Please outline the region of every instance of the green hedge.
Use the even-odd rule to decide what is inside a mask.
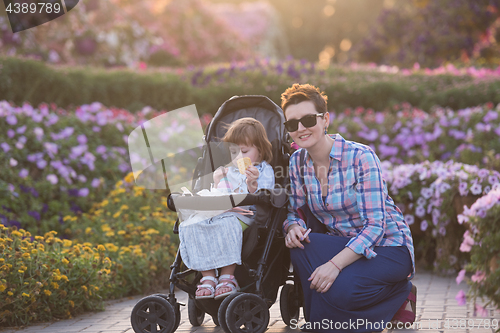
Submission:
[[[135,72],[128,69],[55,68],[36,61],[12,58],[0,58],[0,98],[19,104],[26,102],[36,105],[42,102],[54,103],[63,108],[98,101],[109,107],[114,106],[135,111],[147,105],[159,110],[170,110],[195,103],[200,113],[215,113],[222,103],[234,95],[264,94],[279,104],[281,93],[293,83],[312,83],[327,92],[330,109],[340,111],[348,107],[362,106],[376,110],[392,109],[395,105],[406,102],[424,110],[429,110],[436,105],[459,109],[483,104],[489,102],[500,103],[500,78],[479,79],[469,76],[412,74],[408,75],[384,73],[374,69],[361,69],[355,70],[342,67],[332,67],[325,71],[317,69],[313,64],[292,60],[276,63],[261,61],[251,61],[243,64],[214,66],[198,69],[188,69],[179,74],[160,69]]]

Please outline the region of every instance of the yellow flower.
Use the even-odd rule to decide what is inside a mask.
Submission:
[[[86,234],[90,234],[92,232],[92,228],[91,227],[87,227],[85,230],[85,231]]]
[[[66,275],[62,275],[61,278],[63,281],[68,282],[69,280],[67,276]]]
[[[115,235],[116,234],[112,231],[108,231],[105,235],[108,237],[111,237]]]
[[[0,258],[0,263],[2,263],[6,260],[4,258]]]
[[[22,234],[19,232],[15,230],[11,232],[12,236],[19,238],[22,237]]]
[[[130,208],[126,205],[122,205],[120,209],[121,210],[126,210]]]
[[[62,263],[66,265],[70,263],[69,262],[66,258],[63,258],[62,261]]]
[[[117,188],[118,188],[122,186],[123,185],[123,181],[121,180],[119,181],[115,184],[116,189]]]
[[[45,239],[41,236],[35,236],[35,240],[42,241]]]
[[[68,215],[64,217],[63,220],[65,222],[71,219],[73,217],[69,215]]]
[[[101,207],[104,207],[109,204],[109,201],[106,199],[101,202]]]
[[[30,295],[26,293],[23,292],[22,295],[24,297],[30,297]]]
[[[68,302],[71,307],[73,308],[74,306],[74,302],[72,300],[68,300],[70,301]]]
[[[113,218],[116,218],[120,216],[121,212],[122,211],[120,211],[116,212],[114,215],[113,213]]]
[[[27,253],[23,253],[22,257],[28,259],[30,258],[30,254],[26,252]]]
[[[104,246],[101,244],[100,243],[97,247],[97,250],[100,251],[105,251],[106,250],[105,246]]]
[[[0,292],[4,292],[6,290],[7,286],[4,284],[0,284]]]
[[[130,172],[125,178],[124,180],[128,183],[132,183],[134,180],[134,173],[132,172]]]
[[[118,249],[119,248],[115,245],[111,243],[106,243],[105,245],[107,249],[111,252],[116,252]]]
[[[52,294],[50,290],[44,290],[44,293],[48,296],[50,296]]]
[[[51,284],[54,289],[59,289],[59,284],[55,282],[52,282]]]
[[[81,288],[86,292],[88,291],[88,289],[84,284]]]
[[[67,239],[64,239],[63,242],[63,246],[66,247],[71,247],[72,245],[72,241]]]
[[[8,297],[9,296],[13,296],[14,295],[13,292],[9,291],[10,292],[7,292]]]
[[[118,235],[122,235],[126,234],[126,231],[122,230],[121,230],[117,232]]]
[[[20,274],[24,274],[26,272],[22,270],[18,270],[18,271]]]
[[[150,206],[143,206],[145,207],[141,207],[140,210],[149,210],[150,208]]]
[[[33,249],[32,248],[31,253],[35,255],[36,253],[37,255],[38,251],[37,249]]]
[[[114,197],[113,202],[117,203],[121,201],[119,198],[115,198]]]

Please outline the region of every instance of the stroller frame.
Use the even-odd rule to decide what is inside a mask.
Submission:
[[[277,187],[273,190],[261,190],[254,194],[233,194],[229,195],[234,207],[238,206],[255,205],[260,209],[271,209],[271,214],[266,215],[265,223],[254,223],[245,231],[242,258],[256,250],[248,250],[248,246],[253,247],[259,237],[266,238],[260,249],[262,253],[258,259],[255,266],[247,269],[248,277],[242,288],[250,293],[240,292],[232,294],[221,300],[207,299],[195,300],[196,285],[201,277],[201,273],[191,269],[182,270],[182,259],[179,249],[171,266],[169,295],[157,294],[145,297],[138,302],[132,311],[131,318],[132,327],[136,333],[172,333],[178,328],[180,321],[180,306],[187,305],[179,302],[175,296],[175,287],[189,294],[188,311],[190,323],[194,326],[201,326],[206,312],[210,315],[216,325],[220,325],[225,332],[238,333],[264,333],[269,322],[269,309],[275,302],[279,286],[283,286],[280,298],[280,307],[282,318],[286,324],[290,325],[292,319],[298,319],[300,307],[303,302],[299,281],[289,270],[290,264],[289,253],[284,244],[281,232],[281,225],[287,213],[287,196],[283,188],[288,184],[288,177],[276,178]],[[273,145],[273,167],[277,165],[288,165],[289,154],[288,137],[283,125],[284,118],[282,110],[265,96],[235,96],[222,105],[207,128],[204,138],[207,143],[216,138],[218,121],[235,112],[236,120],[250,108],[262,108],[276,113],[280,123],[278,136],[269,138]],[[217,208],[218,197],[185,197],[177,193],[170,193],[167,206],[172,210],[192,207],[195,199],[197,207],[201,205],[208,210]],[[210,185],[196,182],[204,169],[215,170],[215,166],[210,149],[210,145],[207,144],[194,173],[192,188],[196,192]],[[286,271],[282,268],[277,270],[282,276],[276,283],[275,289],[267,290],[264,285],[272,271],[269,268],[279,265],[280,258],[287,266]],[[244,262],[237,268],[235,274],[249,266]],[[178,234],[179,218],[174,226],[174,233]],[[268,262],[271,252],[276,249],[272,262]],[[195,279],[190,282],[187,278],[193,275]],[[206,159],[206,152],[211,157]],[[290,285],[287,281],[295,282]]]

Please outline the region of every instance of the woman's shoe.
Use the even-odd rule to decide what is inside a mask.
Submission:
[[[394,316],[391,321],[394,325],[400,322],[405,323],[413,323],[416,318],[416,301],[417,289],[415,285],[412,285],[411,291],[408,297],[403,304],[399,309]],[[407,308],[409,303],[411,310]]]
[[[221,275],[219,278],[219,284],[216,286],[215,293],[221,288],[225,287],[229,287],[230,289],[229,291],[216,295],[215,295],[214,299],[220,299],[226,297],[231,294],[235,293],[239,291],[239,287],[234,275],[224,274],[226,275]]]
[[[196,292],[203,290],[209,290],[211,294],[205,295],[195,295],[195,299],[209,299],[214,298],[215,292],[214,286],[210,284],[203,284],[203,282],[206,281],[210,281],[214,283],[215,286],[218,282],[216,278],[211,276],[204,276],[200,281],[202,284],[198,285],[197,288]]]

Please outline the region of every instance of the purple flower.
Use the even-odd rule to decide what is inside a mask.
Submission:
[[[488,178],[489,183],[492,185],[493,185],[499,182],[498,177],[494,175],[490,175]]]
[[[462,306],[466,304],[466,296],[463,290],[460,290],[457,294],[455,298],[458,304]]]
[[[81,188],[78,192],[78,196],[83,197],[87,197],[89,193],[89,189],[87,188]]]
[[[40,169],[44,169],[46,167],[47,163],[45,160],[42,159],[37,162],[37,167]]]
[[[44,144],[45,150],[46,148],[47,153],[52,160],[58,152],[58,145],[54,143],[46,142]]]
[[[405,215],[404,218],[406,221],[408,225],[412,225],[413,224],[415,220],[413,215]]]
[[[463,280],[465,276],[466,272],[465,268],[464,270],[463,268],[458,274],[456,278],[456,282],[458,286]]]
[[[8,115],[6,118],[7,123],[12,126],[13,126],[17,124],[17,119],[15,115]]]
[[[88,146],[86,145],[80,145],[78,146],[72,147],[71,150],[70,158],[74,159],[81,155],[88,150]]]
[[[97,126],[93,126],[92,129],[94,132],[100,132],[101,130],[101,128]]]
[[[74,196],[74,197],[78,196],[79,192],[79,190],[77,189],[69,189],[68,191],[68,195],[70,196]]]
[[[39,141],[44,134],[44,132],[42,128],[38,127],[36,127],[33,131]]]
[[[482,190],[482,188],[480,184],[476,183],[474,183],[472,187],[471,185],[470,191],[471,189],[472,194],[477,195],[481,194]]]
[[[18,162],[18,161],[13,158],[10,158],[10,159],[9,163],[11,167],[13,167],[17,166]]]
[[[40,213],[36,211],[29,211],[28,214],[29,215],[36,219],[38,221],[40,221]]]
[[[27,126],[25,125],[23,126],[22,126],[17,129],[17,133],[22,134],[26,131]]]
[[[51,113],[48,118],[50,118],[45,122],[47,123],[45,123],[47,127],[48,127],[58,122],[59,117],[56,114],[52,113]]]
[[[124,173],[128,171],[129,169],[130,168],[128,163],[123,163],[118,166],[118,167],[120,171]]]
[[[18,176],[21,178],[25,178],[27,177],[29,173],[27,169],[23,168],[19,173]]]
[[[9,138],[13,138],[15,135],[15,131],[11,129],[10,128],[7,132],[7,134]]]
[[[107,149],[104,145],[100,145],[96,148],[96,152],[101,155],[105,153]]]
[[[91,186],[95,188],[99,186],[100,184],[100,180],[98,178],[94,178],[91,183]]]
[[[83,145],[87,143],[87,136],[86,138],[85,134],[80,134],[79,136],[78,134],[77,140],[80,145]]]
[[[424,216],[426,211],[425,208],[426,207],[421,206],[417,206],[416,211],[415,209],[415,213],[418,217],[422,217]]]
[[[483,117],[483,121],[486,123],[488,123],[492,121],[492,120],[496,120],[498,117],[498,116],[497,112],[491,110]]]
[[[459,192],[461,196],[466,196],[468,194],[467,183],[463,182],[460,182],[459,185]]]
[[[424,219],[421,223],[420,228],[423,232],[424,231],[428,228],[428,222],[425,220]]]
[[[444,227],[440,227],[439,229],[439,233],[443,236],[447,235],[446,234],[446,228]]]
[[[32,120],[37,123],[41,122],[43,119],[43,115],[39,113],[34,113],[32,116]]]
[[[1,145],[0,143],[0,147],[4,150],[5,153],[9,151],[10,150],[10,146],[6,143],[4,141]]]
[[[50,175],[47,175],[46,179],[53,185],[57,184],[58,183],[58,179],[56,175],[52,174],[48,174]]]
[[[83,183],[87,181],[87,178],[83,175],[78,175],[78,177],[77,177],[79,181]]]
[[[58,160],[55,160],[50,162],[50,165],[57,170],[61,168],[62,166],[63,168],[63,166],[62,162]]]
[[[481,180],[487,176],[489,175],[489,170],[485,169],[481,169],[480,171],[479,169],[478,175]]]

